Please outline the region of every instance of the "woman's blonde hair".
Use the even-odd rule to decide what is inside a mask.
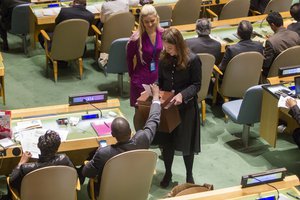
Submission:
[[[155,7],[149,4],[147,4],[142,7],[139,18],[139,24],[138,28],[139,38],[138,37],[139,43],[139,52],[141,61],[143,64],[145,63],[142,57],[143,54],[142,49],[142,36],[146,29],[143,22],[143,18],[150,15],[155,15],[157,19],[157,27],[159,27],[159,20],[160,20],[156,10]]]
[[[169,28],[164,31],[162,38],[163,41],[170,44],[175,45],[177,53],[177,68],[180,69],[184,69],[187,67],[189,60],[189,50],[184,39],[183,38],[182,34],[177,29],[173,28]],[[162,61],[164,59],[169,60],[171,56],[165,51],[167,50],[163,50],[162,53],[161,57]]]

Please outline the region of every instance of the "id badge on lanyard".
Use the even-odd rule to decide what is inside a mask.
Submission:
[[[155,71],[156,67],[155,59],[157,44],[157,37],[155,40],[155,45],[153,47],[153,54],[152,59],[150,65],[150,70],[151,72]]]
[[[150,70],[151,72],[155,71],[156,68],[155,61],[153,58],[150,64]]]

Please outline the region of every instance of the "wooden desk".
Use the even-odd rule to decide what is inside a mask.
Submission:
[[[236,25],[240,23],[240,21],[245,20],[247,20],[251,22],[255,22],[260,21],[266,19],[266,16],[268,15],[257,15],[259,16],[254,16],[239,18],[229,19],[225,20],[213,21],[212,24],[212,28],[229,25]],[[195,29],[195,24],[188,24],[184,25],[172,26],[172,27],[177,29],[181,31],[194,31]],[[283,18],[289,18],[291,17],[289,12],[283,12],[279,13],[281,14]]]
[[[276,147],[277,134],[278,120],[281,119],[287,122],[287,127],[285,131],[286,132],[291,134],[293,130],[299,126],[295,120],[289,115],[287,110],[286,109],[278,108],[278,97],[274,94],[271,92],[269,88],[274,86],[263,86],[263,93],[262,106],[260,122],[260,136],[271,145],[271,146]]]
[[[34,4],[30,6],[30,10],[29,19],[30,21],[29,26],[29,30],[31,45],[32,48],[35,48],[35,44],[38,40],[38,35],[42,29],[49,30],[54,30],[55,24],[55,20],[60,10],[56,10],[60,8],[60,7],[52,8],[47,8],[48,4]],[[101,5],[104,0],[99,0],[99,2],[94,2],[88,3],[87,7],[88,6],[92,6],[93,5],[99,7],[101,7]],[[49,16],[45,15],[45,10],[54,10],[53,15]],[[95,21],[96,20],[100,19],[100,12],[96,12],[94,13],[95,17]],[[63,2],[65,3],[60,3],[59,2],[60,6],[64,5],[64,6],[68,5],[68,2]]]
[[[263,197],[264,196],[268,195],[268,192],[272,191],[273,195],[276,191],[273,188],[265,184],[266,185],[262,185],[245,188],[241,188],[241,186],[237,186],[221,189],[206,192],[198,193],[171,198],[167,198],[164,200],[230,200],[228,199],[235,200],[252,200],[256,199],[259,195],[261,192]],[[294,176],[289,176],[287,177],[282,181],[271,183],[271,185],[272,185],[278,189],[281,193],[285,194],[286,192],[290,192],[299,196],[300,194],[297,189],[293,187],[299,185],[299,180],[296,175],[292,175]],[[292,198],[288,198],[290,199],[292,200]]]
[[[63,118],[63,117],[80,116],[90,110],[91,113],[99,113],[99,111],[95,111],[93,107],[88,104],[86,105],[71,106],[67,105],[61,105],[51,106],[32,108],[12,110],[12,117],[13,121],[12,123],[13,127],[18,121],[32,120],[37,119],[41,120],[44,128],[54,129],[63,128],[67,129],[69,132],[67,140],[61,143],[58,152],[67,154],[74,164],[75,165],[82,165],[88,156],[90,152],[98,148],[99,144],[99,140],[106,140],[108,144],[112,144],[116,142],[114,138],[111,135],[99,137],[93,129],[90,124],[91,121],[82,121],[76,126],[59,127],[56,123],[56,119]],[[16,166],[20,159],[20,155],[16,156],[13,155],[13,149],[19,149],[22,147],[19,145],[8,148],[6,152],[8,154],[1,159],[3,159],[3,163],[0,171],[0,175],[6,175],[11,173],[12,169]],[[104,103],[94,104],[99,108],[104,110],[102,110],[104,117],[109,111],[113,111],[120,116],[123,116],[119,109],[120,104],[118,99],[111,99]]]
[[[221,52],[224,53],[227,45],[231,45],[237,43],[239,40],[236,35],[237,31],[237,26],[234,24],[229,25],[231,26],[218,27],[211,30],[211,32],[210,36],[221,43]],[[263,36],[270,35],[274,34],[267,22],[263,22],[262,24],[258,23],[254,23],[253,26],[253,30],[257,33]],[[197,33],[194,31],[183,31],[181,32],[185,40],[186,39],[196,37],[198,37]],[[285,19],[284,22],[286,26],[292,22],[292,20],[290,19]],[[265,39],[263,38],[257,37],[253,40],[257,40],[264,43]],[[224,38],[228,38],[232,40],[234,42],[230,43],[225,41]],[[221,20],[224,21],[228,21],[226,20]]]

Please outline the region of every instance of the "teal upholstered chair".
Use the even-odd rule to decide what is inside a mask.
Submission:
[[[245,146],[248,146],[248,139],[250,130],[250,126],[260,121],[261,110],[262,100],[262,89],[261,85],[256,85],[258,86],[253,86],[248,89],[245,93],[244,98],[239,100],[230,101],[223,104],[222,107],[223,112],[234,122],[239,124],[243,124],[243,126],[242,139]]]

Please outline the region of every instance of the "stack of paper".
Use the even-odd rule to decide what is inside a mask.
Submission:
[[[41,120],[33,120],[29,121],[25,121],[17,122],[17,126],[15,128],[15,132],[17,132],[27,130],[39,128],[42,128],[42,124]]]

